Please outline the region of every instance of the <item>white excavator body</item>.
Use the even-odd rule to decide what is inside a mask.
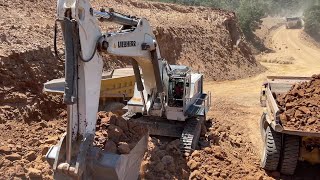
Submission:
[[[203,74],[193,73],[189,67],[181,65],[170,65],[161,56],[159,46],[147,19],[128,16],[117,13],[112,10],[108,11],[103,10],[97,11],[93,10],[88,0],[58,0],[57,7],[57,22],[61,23],[65,47],[65,68],[64,101],[67,106],[67,131],[58,144],[50,149],[47,155],[48,162],[52,165],[56,179],[76,178],[81,179],[137,179],[139,175],[139,164],[147,147],[147,137],[143,137],[128,156],[108,154],[92,147],[96,124],[96,120],[99,103],[100,85],[103,63],[100,52],[105,52],[112,55],[129,57],[133,59],[132,64],[136,80],[134,95],[127,103],[128,112],[123,116],[129,121],[138,121],[148,125],[150,134],[180,137],[182,144],[182,150],[189,152],[195,148],[199,137],[202,123],[211,104],[210,94],[203,93]],[[113,22],[123,25],[119,31],[103,34],[98,24],[98,20],[105,22]],[[55,42],[56,38],[57,28],[55,28]]]

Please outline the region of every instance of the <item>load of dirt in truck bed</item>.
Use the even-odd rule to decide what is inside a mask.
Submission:
[[[117,115],[110,112],[99,112],[96,127],[96,132],[94,140],[94,146],[100,147],[102,149],[107,152],[113,153],[124,154],[128,154],[136,145],[143,136],[148,135],[147,127],[132,121],[128,121],[121,117]]]
[[[288,92],[277,96],[277,100],[282,112],[280,115],[280,119],[285,128],[296,130],[306,131],[311,132],[320,132],[320,75],[313,75],[311,81],[294,84]]]

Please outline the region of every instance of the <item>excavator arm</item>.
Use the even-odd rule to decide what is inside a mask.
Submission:
[[[119,20],[119,19],[123,18],[122,22],[126,20],[128,22],[122,24],[122,29],[114,33],[109,33],[105,35],[105,46],[107,53],[112,55],[129,57],[134,59],[132,62],[136,78],[137,88],[140,93],[141,98],[144,108],[144,112],[148,114],[153,102],[157,97],[163,100],[164,89],[163,76],[168,77],[167,68],[169,67],[166,62],[161,57],[159,48],[149,23],[145,18],[138,19],[134,18],[130,18],[110,12],[95,12],[94,14],[102,20],[105,21],[112,21],[115,19]],[[140,67],[143,75],[143,83],[140,72]],[[105,16],[101,17],[103,13]],[[164,112],[164,105],[163,110]]]
[[[65,83],[64,102],[67,106],[68,118],[67,123],[66,146],[66,165],[70,165],[71,163],[72,154],[74,153],[73,142],[85,139],[92,142],[95,131],[96,119],[96,114],[98,109],[98,105],[100,89],[100,85],[103,63],[102,58],[96,50],[97,39],[101,39],[102,35],[96,19],[92,14],[92,8],[86,0],[58,0],[57,9],[57,21],[61,23],[65,45]],[[56,162],[53,169],[57,169],[59,165]]]
[[[151,28],[147,20],[143,18],[139,19],[134,17],[126,16],[115,12],[97,11],[93,10],[88,0],[58,0],[57,7],[57,21],[61,24],[65,46],[65,74],[64,103],[67,104],[67,131],[61,139],[58,145],[51,148],[47,154],[47,160],[52,166],[55,173],[55,179],[63,179],[71,177],[81,179],[81,178],[104,177],[104,179],[124,179],[131,178],[138,175],[139,171],[138,169],[133,173],[128,164],[135,168],[139,168],[139,159],[141,160],[147,145],[146,137],[137,149],[137,155],[124,160],[119,156],[113,156],[92,148],[95,133],[96,121],[100,91],[100,85],[103,63],[100,52],[103,51],[113,55],[130,57],[134,59],[132,62],[136,78],[137,88],[140,93],[141,100],[143,104],[143,113],[148,114],[154,100],[157,98],[164,104],[164,95],[163,78],[168,76],[167,71],[169,66],[161,58],[159,49]],[[102,34],[97,20],[109,22],[114,22],[123,26],[118,32]],[[102,176],[99,176],[99,172],[111,172]],[[124,167],[119,167],[119,161],[127,165]],[[165,111],[165,107],[163,104],[161,112]],[[143,74],[143,81],[140,72],[140,67]],[[162,112],[158,115],[162,117]]]

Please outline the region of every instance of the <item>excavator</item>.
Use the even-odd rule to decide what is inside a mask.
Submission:
[[[196,148],[200,134],[201,128],[211,104],[211,93],[203,93],[203,74],[193,73],[189,67],[182,65],[169,65],[165,59],[161,57],[159,46],[148,20],[118,13],[112,9],[108,10],[102,9],[98,11],[93,9],[88,0],[57,0],[57,15],[55,33],[55,43],[57,39],[57,25],[61,25],[65,49],[65,76],[63,101],[67,106],[67,129],[57,145],[52,146],[46,154],[47,161],[52,166],[55,179],[138,179],[141,161],[147,147],[147,138],[141,139],[133,150],[135,154],[131,153],[127,156],[111,154],[103,151],[93,146],[96,125],[103,65],[101,52],[117,56],[123,56],[131,59],[136,82],[133,95],[126,105],[127,112],[123,117],[128,121],[135,121],[148,126],[150,135],[179,137],[181,142],[181,151],[190,152]],[[122,26],[117,32],[102,33],[98,21],[105,23],[112,22]]]

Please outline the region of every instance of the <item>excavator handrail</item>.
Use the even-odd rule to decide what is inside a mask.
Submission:
[[[121,25],[136,26],[137,26],[138,22],[138,20],[134,18],[123,15],[119,13],[113,12],[103,11],[99,11],[93,10],[93,15],[98,18],[104,21],[108,21],[117,23]]]

